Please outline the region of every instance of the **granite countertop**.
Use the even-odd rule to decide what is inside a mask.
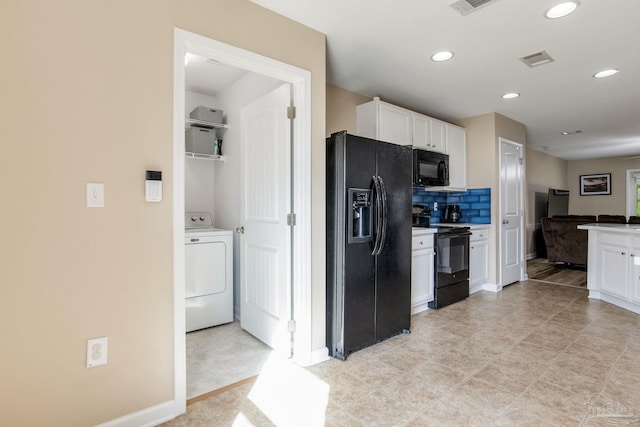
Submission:
[[[458,227],[467,227],[471,229],[471,230],[478,229],[488,228],[492,225],[491,224],[487,224],[467,223],[435,223],[431,225]]]
[[[467,227],[471,230],[482,229],[490,228],[491,224],[462,223],[434,223],[430,225],[439,226],[463,227]],[[436,228],[412,227],[412,231],[413,235],[426,234],[435,234],[437,230]]]
[[[590,224],[577,225],[577,229],[590,230],[607,231],[616,233],[633,234],[640,234],[640,224],[625,224],[603,223],[590,223]]]

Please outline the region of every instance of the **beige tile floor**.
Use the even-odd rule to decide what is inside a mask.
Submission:
[[[272,349],[242,329],[238,321],[231,323],[188,333],[186,337],[187,375],[187,400],[259,374],[271,354]]]
[[[166,426],[532,426],[640,426],[640,316],[604,302],[588,299],[585,289],[528,281],[511,285],[499,293],[479,292],[466,300],[440,310],[420,313],[412,318],[412,334],[393,338],[353,354],[344,362],[333,359],[305,369],[273,356],[256,381],[240,386],[189,405],[186,414],[170,422]]]

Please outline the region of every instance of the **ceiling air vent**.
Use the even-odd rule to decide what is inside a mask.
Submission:
[[[489,4],[496,2],[498,0],[458,0],[448,4],[455,10],[462,15],[466,15],[477,10],[478,9]]]
[[[555,61],[546,51],[542,51],[533,54],[522,57],[520,60],[530,67],[535,67],[549,63]]]

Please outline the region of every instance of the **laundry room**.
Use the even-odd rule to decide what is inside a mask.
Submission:
[[[271,351],[269,347],[249,334],[241,324],[241,290],[242,268],[241,249],[247,208],[245,201],[247,194],[247,157],[241,128],[246,107],[284,84],[278,80],[187,52],[185,60],[185,199],[185,227],[186,315],[187,398],[195,397],[256,375]]]

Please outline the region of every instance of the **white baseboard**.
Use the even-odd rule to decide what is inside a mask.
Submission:
[[[484,284],[481,283],[479,284],[470,285],[469,292],[470,295],[478,292],[483,290],[484,288]]]
[[[142,410],[141,410],[107,422],[95,426],[98,427],[152,427],[173,419],[180,414],[175,413],[176,406],[174,401],[168,401]]]
[[[311,361],[310,365],[314,365],[321,362],[328,360],[329,360],[329,352],[327,347],[322,347],[324,348],[317,349],[311,352]]]
[[[482,289],[487,291],[494,292],[499,292],[502,290],[502,286],[497,284],[487,283],[482,286]]]

